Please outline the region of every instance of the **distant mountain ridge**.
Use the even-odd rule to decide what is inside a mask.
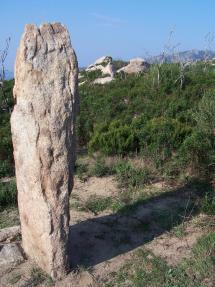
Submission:
[[[209,50],[198,50],[194,49],[192,50],[182,51],[177,53],[169,54],[162,54],[155,56],[150,57],[146,60],[150,63],[157,63],[164,62],[168,63],[179,62],[193,62],[205,60],[209,60],[214,58],[215,56],[215,51]]]

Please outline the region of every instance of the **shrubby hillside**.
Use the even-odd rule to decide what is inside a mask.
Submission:
[[[212,175],[214,156],[215,135],[214,131],[215,119],[214,113],[215,105],[215,67],[201,63],[185,66],[174,64],[152,65],[147,73],[135,75],[118,75],[116,79],[107,85],[93,85],[89,81],[80,87],[80,114],[78,120],[78,129],[79,145],[87,146],[90,153],[99,152],[105,155],[133,156],[138,154],[150,167],[155,168],[160,174],[175,177],[182,173],[192,175],[201,175],[205,176]]]
[[[209,176],[213,176],[215,139],[215,68],[202,62],[182,68],[179,64],[152,65],[148,72],[136,75],[126,75],[120,74],[110,83],[103,85],[92,84],[90,80],[80,87],[80,111],[77,128],[79,147],[87,147],[90,154],[97,152],[103,155],[118,156],[124,157],[137,155],[145,161],[147,166],[161,175],[175,178],[181,174]],[[9,176],[14,173],[9,117],[13,106],[12,90],[14,81],[6,81],[3,91],[0,92],[0,177]]]

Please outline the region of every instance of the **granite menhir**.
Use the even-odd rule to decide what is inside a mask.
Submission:
[[[14,96],[16,103],[11,118],[11,124],[18,194],[18,204],[21,223],[22,243],[26,255],[35,261],[40,267],[54,278],[61,278],[67,273],[69,265],[68,258],[69,214],[69,198],[73,185],[73,169],[75,158],[75,137],[74,126],[78,100],[78,66],[75,53],[71,46],[70,36],[66,28],[58,22],[53,24],[44,24],[39,27],[32,25],[26,25],[16,57]]]

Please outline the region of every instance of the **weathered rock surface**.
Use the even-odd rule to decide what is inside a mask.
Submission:
[[[67,29],[59,23],[45,24],[39,27],[32,25],[27,25],[16,56],[14,97],[16,102],[11,118],[11,122],[18,193],[18,201],[21,224],[22,240],[23,248],[27,255],[36,261],[39,266],[54,278],[59,278],[66,274],[68,266],[69,206],[69,196],[72,189],[73,181],[72,175],[75,156],[75,146],[74,123],[78,100],[77,90],[78,76],[77,62],[75,53],[71,46],[70,38]]]
[[[11,244],[7,244],[0,246],[0,268],[3,269],[10,268],[15,266],[23,262],[25,260],[21,251],[21,247],[18,244],[14,243],[9,243]]]
[[[134,58],[136,59],[131,59],[129,64],[127,66],[120,68],[122,69],[117,70],[117,73],[123,72],[129,74],[134,74],[142,72],[146,72],[149,69],[150,65],[150,64],[143,59],[141,58]]]
[[[92,71],[100,70],[102,74],[103,75],[107,75],[113,78],[115,73],[114,67],[112,62],[112,58],[108,56],[103,56],[95,61],[95,63],[90,65],[86,70],[87,72]]]
[[[0,229],[0,242],[7,241],[11,241],[15,238],[20,235],[20,226],[14,226],[12,227],[11,227]]]

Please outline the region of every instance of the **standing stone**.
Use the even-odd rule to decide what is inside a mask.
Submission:
[[[76,55],[71,46],[69,34],[66,28],[58,23],[53,24],[45,24],[39,27],[32,25],[26,25],[16,57],[14,96],[16,102],[11,119],[12,138],[13,142],[18,194],[18,202],[21,226],[23,248],[27,255],[34,260],[40,267],[54,278],[60,278],[68,272],[69,202],[69,198],[73,183],[73,169],[75,157],[75,146],[74,123],[78,100],[77,88],[78,78],[78,71]]]

